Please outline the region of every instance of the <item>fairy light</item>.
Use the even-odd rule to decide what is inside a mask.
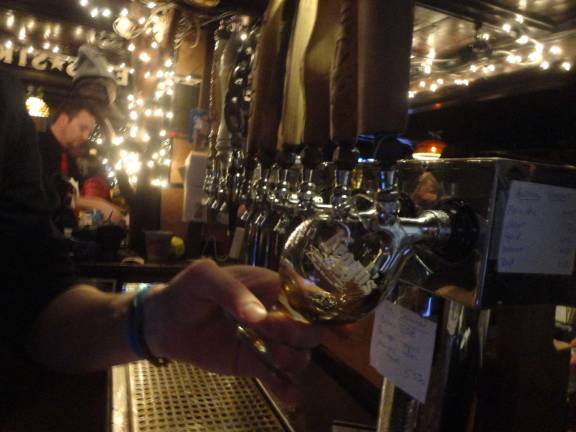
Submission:
[[[532,51],[528,56],[528,60],[532,62],[536,62],[540,61],[542,57],[542,53],[537,51]]]
[[[99,11],[98,8],[93,8],[90,12],[90,16],[93,18],[95,18],[99,15]]]
[[[504,25],[503,23],[502,29],[504,32],[509,33],[511,32],[512,28],[512,27],[509,23],[505,23]]]
[[[516,39],[517,44],[524,45],[528,43],[529,41],[529,37],[527,35],[523,35]]]
[[[129,115],[130,119],[133,121],[137,121],[138,119],[138,113],[135,111],[131,111]]]
[[[143,25],[146,23],[146,18],[144,17],[140,17],[138,21],[138,24]]]
[[[150,61],[151,59],[150,55],[146,52],[141,52],[139,56],[139,60],[145,63],[151,62]]]
[[[4,45],[5,45],[5,47],[9,49],[13,47],[13,42],[11,40],[7,40]]]
[[[122,136],[115,136],[112,141],[112,144],[116,146],[119,146],[123,144],[125,140],[124,139]]]
[[[127,51],[134,52],[136,48],[134,44],[132,43],[130,43],[127,48],[129,50]]]
[[[562,49],[558,46],[554,45],[549,48],[549,53],[553,55],[559,55],[562,53]]]
[[[6,19],[6,25],[8,28],[12,28],[15,22],[15,16],[11,14],[9,14]]]
[[[85,7],[87,7],[89,3],[88,0],[80,0],[79,2],[80,6]]]
[[[539,67],[544,70],[548,70],[550,67],[550,63],[548,61],[544,61],[540,63]]]
[[[566,71],[570,71],[572,68],[572,63],[566,61],[561,64],[561,68]]]
[[[102,17],[103,15],[106,19],[107,18],[111,17],[112,13],[110,9],[107,8],[102,11]]]
[[[22,27],[19,31],[18,35],[18,39],[21,41],[24,41],[26,38],[26,31],[25,27]]]

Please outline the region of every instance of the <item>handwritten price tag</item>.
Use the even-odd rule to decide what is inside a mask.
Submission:
[[[498,271],[502,273],[518,273],[569,275],[573,274],[576,248],[576,190],[560,187],[512,180],[508,196],[500,242],[498,260]]]
[[[436,323],[425,319],[413,312],[387,301],[383,301],[376,310],[371,346],[370,359],[371,365],[398,387],[420,402],[425,402],[429,381],[435,342],[436,330]]]

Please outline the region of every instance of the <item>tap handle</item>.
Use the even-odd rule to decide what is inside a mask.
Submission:
[[[433,251],[449,261],[460,261],[469,255],[476,245],[479,237],[479,228],[478,219],[473,209],[461,200],[450,198],[439,203],[436,208],[448,214],[450,218],[450,237],[445,241],[434,245]]]
[[[304,168],[312,170],[322,163],[322,153],[320,148],[312,146],[306,145],[305,146],[301,153],[301,161]]]
[[[351,171],[353,170],[357,163],[359,152],[353,143],[345,141],[341,141],[337,143],[337,146],[335,152],[334,150],[333,159],[338,170]]]

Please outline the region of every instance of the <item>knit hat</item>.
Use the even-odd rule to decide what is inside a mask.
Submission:
[[[120,111],[114,104],[117,92],[117,86],[114,74],[106,58],[102,52],[93,46],[83,45],[79,49],[76,64],[76,74],[73,80],[73,95],[79,97],[90,100],[98,107],[100,124],[104,127],[110,126],[110,122],[121,121],[124,117]]]

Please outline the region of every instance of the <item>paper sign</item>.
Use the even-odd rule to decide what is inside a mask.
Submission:
[[[370,359],[371,365],[398,387],[420,402],[425,402],[429,381],[436,336],[436,323],[425,319],[413,312],[387,301],[383,301],[376,310],[371,345]]]
[[[567,188],[512,180],[508,196],[500,240],[498,259],[498,271],[502,273],[521,273],[563,275],[573,274],[576,248],[576,190]]]

